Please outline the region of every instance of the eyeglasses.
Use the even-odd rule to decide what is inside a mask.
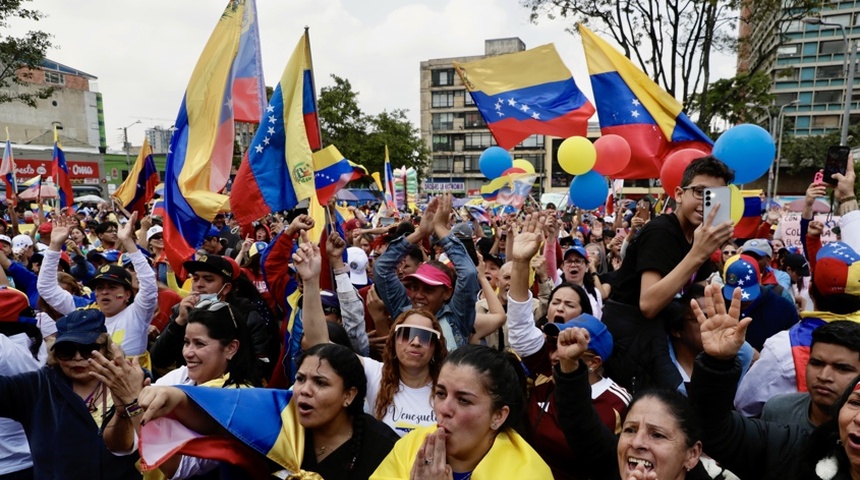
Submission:
[[[234,327],[238,330],[237,323],[231,308],[228,303],[223,301],[217,300],[203,300],[196,304],[194,308],[196,310],[203,310],[211,312],[216,312],[226,307],[227,307],[229,313],[233,323]]]
[[[688,186],[681,188],[686,191],[690,191],[695,199],[703,199],[704,195],[704,190],[709,187],[699,186]]]
[[[395,329],[395,338],[399,341],[406,343],[411,343],[416,337],[422,346],[429,347],[433,342],[438,340],[440,335],[437,331],[425,327],[400,324]]]
[[[149,240],[163,240],[163,236],[161,235],[155,235]]]
[[[730,256],[737,254],[737,251],[735,250],[723,250],[722,253],[723,255]]]
[[[579,265],[581,266],[586,264],[586,260],[581,258],[578,258],[574,259],[564,260],[564,265]]]
[[[84,359],[88,359],[92,357],[92,351],[101,351],[104,346],[102,343],[84,344],[80,344],[71,342],[63,342],[54,345],[53,351],[55,356],[58,360],[67,361],[72,360],[77,353]]]

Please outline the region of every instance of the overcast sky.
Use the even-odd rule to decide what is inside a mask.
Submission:
[[[331,73],[348,79],[359,93],[360,107],[371,115],[385,110],[408,109],[410,118],[417,126],[419,114],[419,62],[427,59],[483,54],[484,39],[519,36],[529,48],[553,42],[582,90],[592,97],[580,39],[564,31],[569,22],[544,20],[535,25],[528,22],[529,12],[516,0],[257,0],[265,84],[276,84],[305,26],[309,26],[317,89],[332,84]],[[38,9],[50,17],[35,24],[15,24],[12,31],[35,27],[53,34],[56,47],[48,53],[48,58],[98,77],[98,90],[103,93],[108,146],[118,150],[122,144],[121,128],[139,120],[143,123],[129,128],[129,140],[135,145],[142,144],[145,128],[158,125],[168,127],[173,124],[190,75],[205,44],[225,6],[227,0],[149,0],[144,2],[124,0],[35,0],[26,6]],[[718,76],[734,75],[734,61],[719,62]]]

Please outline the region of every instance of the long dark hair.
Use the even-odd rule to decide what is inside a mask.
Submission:
[[[199,323],[207,329],[207,335],[211,338],[216,340],[223,346],[227,346],[232,340],[238,340],[239,346],[235,354],[227,363],[227,370],[229,378],[222,387],[251,385],[256,386],[262,385],[256,362],[253,346],[244,316],[240,315],[229,303],[225,308],[213,311],[202,309],[192,309],[188,317],[188,324]],[[230,309],[229,313],[226,309]]]
[[[356,388],[357,393],[346,409],[353,422],[353,442],[348,470],[352,470],[357,462],[362,443],[365,424],[364,419],[364,406],[367,389],[367,380],[361,362],[353,351],[347,347],[341,345],[329,343],[322,343],[305,350],[299,357],[296,363],[299,368],[308,357],[316,357],[327,362],[337,375],[341,377],[345,390]]]
[[[547,317],[548,313],[548,308],[557,292],[564,288],[572,289],[578,296],[580,300],[580,306],[582,310],[582,314],[586,314],[593,315],[593,312],[590,299],[584,287],[565,281],[554,288],[553,289],[550,294],[548,303],[547,304],[547,313],[537,323],[539,327],[550,322],[549,318]]]

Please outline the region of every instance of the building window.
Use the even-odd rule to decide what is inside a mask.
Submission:
[[[49,71],[45,71],[45,82],[51,84],[64,85],[64,76],[62,73]]]
[[[776,81],[795,81],[799,79],[799,69],[792,67],[783,68],[774,70],[774,77]]]
[[[845,44],[843,40],[832,40],[830,41],[823,41],[819,43],[819,49],[818,53],[823,55],[830,54],[837,54],[844,53],[845,49],[844,48]]]
[[[464,158],[464,172],[476,172],[480,171],[479,164],[479,156],[475,155],[466,155]]]
[[[431,74],[432,78],[432,86],[450,86],[454,85],[454,69],[438,69],[436,70],[432,70]]]
[[[471,112],[465,112],[464,118],[465,128],[486,128],[487,125],[482,115],[476,111]]]
[[[436,172],[449,172],[449,173],[454,171],[454,161],[453,156],[433,156],[433,171]]]
[[[814,93],[814,98],[813,102],[817,104],[836,103],[842,103],[842,90],[825,90],[823,91],[818,91]]]
[[[840,115],[819,115],[812,117],[812,128],[835,128],[839,126]]]
[[[465,136],[465,142],[464,149],[470,150],[483,149],[496,145],[495,141],[491,133],[467,133]]]
[[[432,92],[431,97],[431,108],[442,108],[453,107],[454,103],[454,92],[449,91],[447,92]]]
[[[473,101],[472,95],[467,92],[466,93],[464,103],[467,106],[474,106],[475,104],[474,99]]]
[[[453,150],[453,144],[450,135],[433,135],[433,151],[449,151]]]
[[[433,113],[432,116],[432,128],[435,130],[452,130],[454,121],[454,113]]]
[[[822,66],[817,68],[816,74],[816,78],[821,79],[825,79],[840,78],[843,74],[843,69],[842,65],[833,65],[831,66]]]
[[[797,99],[797,93],[780,93],[775,96],[775,106],[781,106],[786,105]]]
[[[841,25],[844,27],[849,27],[851,23],[851,16],[850,12],[845,14],[842,14],[823,16],[821,20],[825,23],[833,23]]]
[[[542,135],[533,134],[528,137],[521,142],[516,148],[543,148],[544,144],[544,136]]]
[[[800,50],[801,44],[793,44],[789,45],[783,45],[777,48],[777,55],[780,57],[791,57],[800,55]]]
[[[804,23],[800,20],[794,20],[792,21],[784,22],[785,28],[785,32],[802,32]]]

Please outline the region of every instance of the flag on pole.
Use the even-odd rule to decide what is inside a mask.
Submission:
[[[231,207],[237,221],[244,226],[270,213],[292,209],[302,200],[315,195],[314,173],[312,153],[314,146],[319,147],[319,126],[317,122],[315,93],[312,80],[310,51],[308,33],[304,33],[293,52],[267,106],[264,120],[260,125],[240,166],[233,184],[231,195]]]
[[[324,149],[317,152],[313,153],[314,171],[315,185],[318,203],[324,205],[351,180],[355,172],[354,168],[348,160],[343,157],[343,156],[334,145],[329,145]]]
[[[155,196],[155,188],[159,183],[159,176],[154,162],[152,148],[146,138],[133,166],[127,177],[116,191],[113,197],[129,212],[138,212],[140,218],[146,213],[146,204]]]
[[[511,149],[532,134],[543,134],[565,137],[587,135],[587,121],[595,112],[594,107],[577,86],[569,69],[564,64],[552,43],[521,52],[496,56],[471,62],[452,62],[499,145],[506,150]]]
[[[20,193],[23,196],[32,199],[37,199],[41,197],[42,175],[38,175],[26,181],[21,183],[21,186],[26,187],[26,190]]]
[[[677,100],[661,88],[627,58],[584,26],[580,24],[579,29],[581,34],[597,109],[602,135],[617,134],[626,139],[631,147],[632,156],[627,168],[612,178],[634,179],[659,178],[662,165],[666,158],[672,151],[683,148],[694,148],[707,152],[711,151],[713,143],[683,112],[683,107]]]
[[[4,153],[0,165],[0,174],[6,187],[6,201],[7,205],[14,206],[17,204],[17,188],[15,174],[15,165],[11,143],[8,137],[8,128],[7,131],[7,139],[5,145]]]
[[[54,133],[53,161],[52,166],[52,176],[55,180],[58,192],[58,205],[61,210],[72,206],[73,202],[73,192],[68,167],[62,147],[59,141],[59,137],[56,127]]]
[[[385,158],[384,171],[385,179],[384,188],[385,186],[384,196],[389,216],[396,216],[399,210],[394,183],[394,174],[390,163],[388,146],[386,144],[385,149]]]
[[[212,220],[218,212],[227,209],[228,197],[216,193],[225,186],[230,174],[234,144],[234,113],[236,102],[242,105],[243,116],[250,111],[257,100],[253,96],[247,97],[251,84],[262,87],[261,71],[256,70],[259,54],[254,0],[231,0],[227,5],[204,49],[192,74],[175,123],[175,129],[168,152],[164,183],[164,232],[167,257],[175,272],[181,272],[181,263],[190,258],[201,244]],[[263,91],[257,91],[258,98],[265,98]]]

